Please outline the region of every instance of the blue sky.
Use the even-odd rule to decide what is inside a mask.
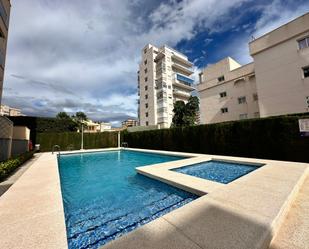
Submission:
[[[309,0],[263,0],[259,1],[247,0],[172,0],[168,1],[146,0],[77,0],[73,1],[53,0],[24,0],[12,2],[8,48],[4,84],[3,102],[17,108],[21,108],[24,114],[38,116],[55,116],[58,111],[72,112],[83,111],[94,120],[111,122],[116,127],[123,119],[137,116],[137,87],[136,76],[141,50],[147,42],[157,45],[167,44],[186,54],[195,64],[195,76],[200,69],[229,55],[244,65],[252,60],[248,52],[248,43],[252,36],[257,37],[309,11]]]

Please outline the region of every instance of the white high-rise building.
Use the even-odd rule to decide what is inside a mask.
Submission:
[[[193,71],[193,63],[191,63],[185,55],[165,45],[160,48],[147,44],[142,51],[142,59],[139,67],[138,78],[139,105],[138,110],[140,126],[145,126],[156,125],[160,128],[169,128],[172,122],[174,103],[179,100],[187,102],[191,94],[194,89],[193,85],[194,81],[192,77]]]

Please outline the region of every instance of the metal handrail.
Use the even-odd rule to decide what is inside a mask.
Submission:
[[[121,147],[128,148],[128,143],[126,142],[122,142],[121,145]]]
[[[59,145],[54,145],[52,148],[52,153],[53,155],[56,148],[58,151],[58,157],[60,154],[60,150],[61,150]]]

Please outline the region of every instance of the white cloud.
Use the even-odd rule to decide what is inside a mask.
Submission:
[[[251,0],[184,0],[180,2],[175,0],[160,2],[153,0],[103,0],[77,0],[73,1],[51,0],[24,0],[12,2],[12,7],[5,79],[4,102],[22,108],[27,114],[38,115],[54,115],[59,111],[66,110],[71,112],[82,110],[90,113],[96,119],[108,119],[114,122],[119,121],[127,116],[136,117],[136,84],[136,76],[141,48],[148,43],[159,45],[166,44],[174,46],[183,40],[190,40],[199,32],[207,30],[210,34],[214,32],[223,32],[233,25],[234,20],[230,18],[232,10]],[[274,12],[264,10],[261,20],[257,23],[256,30],[260,32],[267,29]],[[243,51],[234,44],[237,49],[237,57],[242,57]],[[292,12],[287,10],[286,16],[290,16]],[[273,4],[281,13],[286,13]],[[275,19],[285,20],[285,17]],[[206,42],[217,42],[208,40]]]

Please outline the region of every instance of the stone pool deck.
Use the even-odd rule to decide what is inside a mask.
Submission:
[[[282,239],[300,226],[300,233],[293,236],[293,245],[297,245],[296,249],[303,248],[301,243],[303,232],[309,222],[308,214],[303,214],[307,207],[309,189],[304,185],[305,180],[308,186],[308,164],[255,159],[184,153],[160,151],[138,150],[145,152],[180,155],[192,158],[167,163],[137,168],[138,172],[202,196],[198,199],[153,221],[102,247],[119,249],[160,248],[176,249],[203,248],[245,248],[268,248],[271,242],[271,249],[286,248],[280,245],[287,245],[287,241]],[[57,161],[57,156],[50,153],[42,153],[39,159],[34,162],[9,190],[0,197],[0,248],[67,248],[66,233]],[[219,184],[171,171],[169,169],[203,161],[214,159],[237,161],[253,163],[264,163],[264,166],[228,184]],[[306,220],[300,222],[299,216]],[[105,149],[113,151],[118,148]]]

